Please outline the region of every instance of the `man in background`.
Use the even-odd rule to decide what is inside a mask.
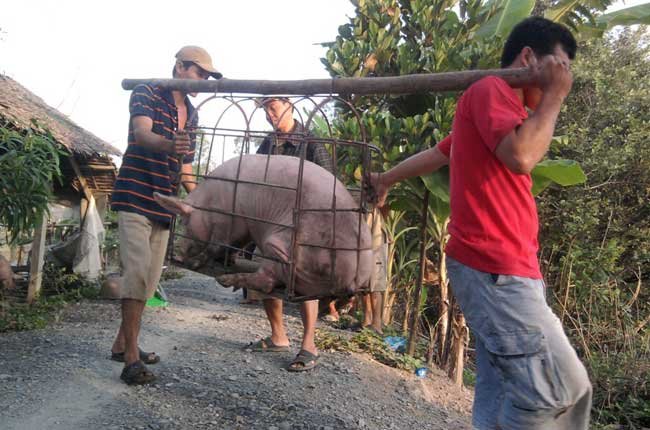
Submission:
[[[333,172],[332,158],[323,143],[309,142],[300,137],[309,134],[298,121],[293,118],[293,105],[288,98],[265,98],[259,101],[265,111],[267,120],[273,127],[274,131],[265,138],[258,149],[257,154],[282,155],[300,157],[304,155],[305,159],[319,165],[329,171]],[[288,352],[290,343],[285,328],[283,318],[283,301],[275,297],[252,291],[248,291],[248,298],[254,300],[261,300],[271,327],[271,335],[254,343],[250,347],[253,351],[262,352]],[[311,300],[300,303],[300,310],[303,327],[303,336],[300,351],[286,370],[297,372],[313,369],[318,361],[318,353],[315,343],[315,330],[318,313],[318,300]]]

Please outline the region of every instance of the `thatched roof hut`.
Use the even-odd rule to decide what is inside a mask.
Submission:
[[[67,157],[61,157],[60,164],[63,177],[62,183],[54,182],[55,205],[50,205],[50,218],[44,218],[44,222],[36,226],[30,252],[29,273],[29,282],[27,290],[27,301],[31,303],[40,294],[47,228],[53,229],[59,220],[69,219],[69,214],[78,215],[81,222],[81,231],[79,245],[73,241],[74,251],[83,257],[81,261],[88,269],[89,256],[98,257],[93,259],[93,271],[99,264],[99,246],[97,242],[97,229],[89,229],[85,220],[95,218],[87,216],[89,208],[93,208],[92,213],[98,213],[102,219],[109,195],[112,191],[117,174],[117,169],[110,156],[121,156],[119,150],[79,126],[59,111],[49,106],[41,99],[14,80],[0,74],[0,126],[21,132],[30,130],[39,133],[48,133],[69,152]],[[54,206],[62,208],[61,213],[55,214]],[[25,264],[17,258],[17,265]],[[87,236],[93,239],[84,241]]]
[[[76,124],[65,115],[48,105],[41,99],[11,78],[0,74],[0,125],[18,130],[48,130],[57,142],[67,148],[71,156],[62,159],[61,167],[64,177],[63,186],[54,188],[58,198],[76,200],[73,195],[92,193],[95,197],[110,194],[116,178],[116,167],[110,156],[121,156],[121,151]]]

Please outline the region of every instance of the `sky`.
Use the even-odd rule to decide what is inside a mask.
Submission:
[[[200,45],[212,55],[214,65],[227,77],[238,79],[301,79],[330,77],[319,60],[326,51],[316,43],[334,40],[339,25],[347,22],[346,15],[352,15],[355,9],[348,0],[308,0],[168,1],[116,0],[105,2],[60,0],[55,2],[46,0],[20,0],[3,3],[0,20],[0,73],[10,76],[81,126],[123,151],[126,147],[129,93],[120,87],[123,78],[170,78],[177,50],[184,45]],[[267,129],[263,116],[259,115],[258,124]]]
[[[347,22],[347,17],[353,15],[354,8],[349,0],[217,0],[207,1],[185,0],[179,2],[140,0],[114,0],[105,2],[61,0],[4,0],[0,17],[0,73],[10,76],[81,126],[123,151],[126,147],[129,93],[120,87],[123,78],[170,78],[176,52],[183,45],[203,46],[212,56],[214,65],[227,77],[235,79],[304,79],[329,77],[319,59],[324,56],[325,49],[316,44],[334,40],[338,26]],[[618,1],[611,10],[646,2],[647,0]],[[269,128],[260,114],[254,121],[257,128]]]

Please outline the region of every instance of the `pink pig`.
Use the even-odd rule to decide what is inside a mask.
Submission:
[[[154,194],[156,201],[169,210],[181,216],[187,235],[202,242],[184,239],[181,244],[181,254],[186,266],[195,269],[210,263],[224,254],[224,247],[205,244],[217,242],[240,247],[251,241],[256,244],[258,253],[273,260],[265,259],[257,272],[222,275],[217,279],[222,285],[256,290],[268,293],[277,287],[289,285],[291,274],[289,262],[292,255],[292,229],[285,226],[293,226],[300,158],[286,156],[244,155],[239,166],[239,158],[229,160],[214,170],[209,176],[236,179],[239,167],[239,182],[205,179],[185,200]],[[297,243],[315,246],[299,246],[293,258],[296,266],[295,293],[299,296],[350,295],[369,282],[373,265],[370,230],[363,219],[359,223],[359,213],[348,210],[359,207],[343,184],[330,173],[316,164],[304,160],[301,192],[301,209],[331,209],[334,186],[336,186],[336,228],[332,227],[334,215],[326,211],[303,211],[297,221]],[[246,218],[206,211],[199,208],[231,212],[236,189],[235,213],[250,217]],[[263,185],[246,183],[245,181],[278,185],[287,188],[276,188]],[[334,265],[330,250],[317,246],[335,246]]]

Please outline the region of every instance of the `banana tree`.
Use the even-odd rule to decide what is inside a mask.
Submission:
[[[394,305],[398,289],[411,285],[414,277],[417,260],[413,254],[415,243],[408,240],[408,236],[409,232],[418,230],[415,226],[410,226],[403,221],[407,212],[393,209],[385,219],[384,228],[387,238],[388,247],[387,254],[387,288],[384,294],[384,307],[383,314],[384,324],[391,324],[393,319],[393,313]],[[404,320],[408,321],[408,314]]]
[[[60,180],[61,174],[59,163],[61,157],[68,155],[60,150],[49,133],[45,131],[34,131],[18,132],[10,124],[0,125],[0,191],[0,225],[7,226],[8,236],[7,241],[13,243],[21,238],[28,236],[32,230],[43,218],[43,214],[48,213],[48,204],[52,197],[52,187],[55,180]]]

